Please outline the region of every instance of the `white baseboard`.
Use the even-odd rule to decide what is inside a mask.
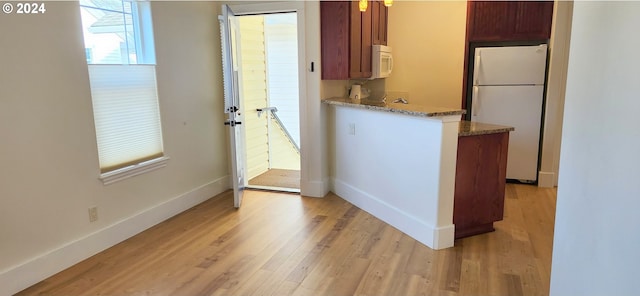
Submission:
[[[301,195],[311,197],[324,197],[330,190],[330,183],[327,177],[323,180],[319,181],[305,181],[307,182],[301,180]]]
[[[129,238],[194,206],[203,202],[216,195],[223,192],[229,188],[229,177],[225,176],[183,194],[104,228],[79,239],[68,243],[23,263],[0,272],[0,295],[12,295],[33,285],[73,265]]]
[[[418,219],[395,207],[371,195],[340,180],[333,179],[331,183],[333,186],[333,191],[339,196],[376,217],[389,224],[420,242],[433,249],[442,249],[452,247],[455,233],[455,228],[453,224],[442,227],[436,227]]]
[[[551,188],[556,186],[555,174],[552,172],[544,172],[540,171],[538,175],[538,187],[540,187]]]

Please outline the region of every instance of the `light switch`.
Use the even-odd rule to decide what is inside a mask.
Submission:
[[[348,132],[349,135],[355,135],[355,123],[349,123],[349,127]]]

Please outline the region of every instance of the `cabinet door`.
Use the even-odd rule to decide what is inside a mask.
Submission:
[[[387,45],[387,29],[388,9],[382,1],[373,1],[371,6],[372,14],[373,45]]]
[[[350,78],[367,78],[371,77],[372,73],[371,57],[372,53],[372,16],[371,9],[367,9],[364,13],[359,11],[357,0],[351,2],[350,37],[350,65],[349,74]]]
[[[499,40],[509,35],[510,28],[513,21],[513,15],[510,1],[500,1],[496,2],[492,1],[469,1],[468,7],[469,11],[469,18],[468,22],[469,30],[469,41],[492,41]]]
[[[468,30],[468,41],[472,42],[483,41],[516,41],[539,40],[549,39],[550,36],[554,1],[470,1],[468,5]]]
[[[551,1],[520,1],[512,4],[516,7],[514,7],[515,18],[512,39],[538,40],[550,38],[552,19],[554,3]]]
[[[454,210],[453,219],[455,226],[455,237],[459,238],[492,231],[494,221],[503,220],[506,177],[507,154],[509,139],[509,132],[495,134],[459,137],[458,144],[454,198]]]
[[[350,14],[350,6],[349,2],[337,1],[323,1],[320,3],[321,15],[321,73],[322,79],[329,80],[345,80],[349,79],[350,56],[349,45],[350,28],[349,24]]]

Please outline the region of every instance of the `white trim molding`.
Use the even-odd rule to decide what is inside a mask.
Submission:
[[[23,290],[73,265],[123,241],[186,210],[207,200],[229,189],[228,176],[224,176],[141,212],[76,240],[68,243],[25,262],[0,272],[0,295],[11,295]]]
[[[330,190],[330,186],[329,179],[325,178],[324,180],[320,181],[307,181],[301,180],[301,195],[309,197],[318,197],[320,198],[326,196]]]
[[[424,221],[390,204],[385,202],[374,196],[356,188],[342,181],[334,179],[332,183],[334,184],[334,190],[336,194],[363,210],[373,215],[377,218],[389,224],[427,246],[433,249],[442,249],[450,247],[455,235],[455,228],[453,224],[441,227],[437,227],[424,222]]]
[[[109,172],[101,174],[99,178],[103,183],[105,185],[107,185],[130,178],[131,177],[146,173],[151,171],[165,167],[170,158],[165,156],[147,161]]]
[[[538,176],[538,187],[551,188],[555,187],[556,186],[556,182],[555,173],[553,172],[547,172],[539,171]]]

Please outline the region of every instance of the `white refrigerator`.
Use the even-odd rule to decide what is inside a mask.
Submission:
[[[471,121],[511,126],[516,130],[510,133],[507,166],[507,179],[514,179],[526,182],[537,181],[539,147],[541,132],[541,122],[545,80],[545,72],[547,56],[547,44],[531,46],[489,47],[479,47],[475,49],[471,106]]]

